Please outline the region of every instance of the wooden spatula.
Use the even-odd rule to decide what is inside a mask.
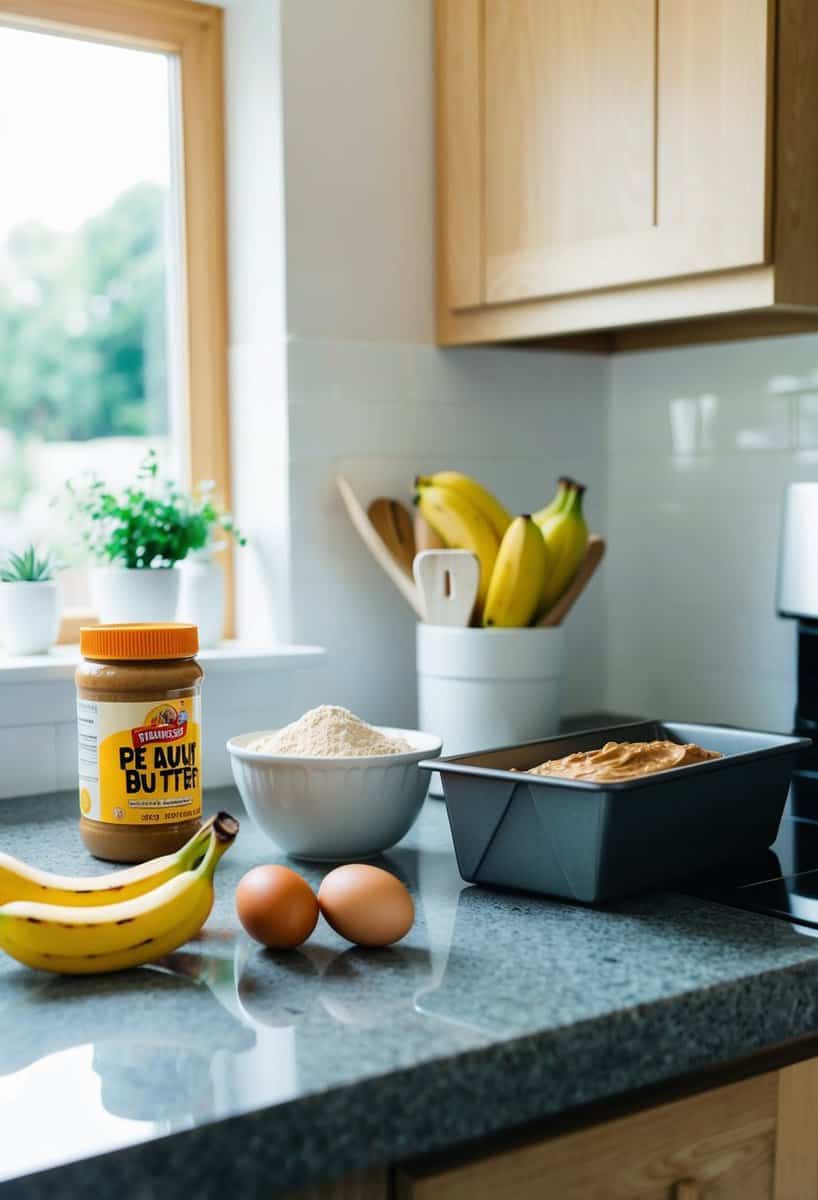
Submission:
[[[444,542],[419,511],[416,508],[414,516],[414,533],[416,554],[425,550],[446,548]]]
[[[589,537],[584,557],[573,580],[564,593],[538,622],[538,626],[556,626],[561,624],[583,591],[602,560],[606,547],[605,539],[592,533]]]
[[[372,555],[418,616],[422,618],[423,614],[417,590],[414,584],[406,575],[403,569],[396,561],[375,530],[364,509],[347,479],[340,474],[336,479],[336,483],[353,524]]]
[[[478,592],[480,569],[477,557],[469,550],[425,550],[415,557],[413,570],[424,618],[427,624],[449,626],[468,626]]]
[[[381,497],[372,501],[367,508],[367,514],[376,531],[408,577],[412,578],[412,566],[416,551],[412,518],[406,508],[397,500]]]

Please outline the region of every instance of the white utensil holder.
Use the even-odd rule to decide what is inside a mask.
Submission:
[[[421,624],[417,625],[417,652],[419,728],[443,738],[443,755],[459,754],[543,738],[558,733],[559,727],[565,639],[564,628],[474,629]],[[443,794],[438,775],[432,776],[431,794]]]

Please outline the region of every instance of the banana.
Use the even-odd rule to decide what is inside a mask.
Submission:
[[[585,554],[588,538],[588,528],[582,513],[582,497],[585,490],[583,485],[573,482],[568,487],[569,493],[560,511],[554,513],[539,525],[542,534],[548,548],[551,564],[546,580],[539,611],[541,615],[547,612],[561,596],[575,575]]]
[[[92,908],[46,904],[34,901],[16,901],[0,906],[0,948],[21,963],[34,968],[61,974],[90,974],[122,970],[161,958],[194,937],[208,918],[214,900],[213,877],[218,862],[238,834],[238,821],[222,812],[213,821],[204,858],[196,868],[177,875],[150,892],[124,902]]]
[[[560,511],[570,494],[570,489],[574,482],[569,476],[559,476],[558,485],[554,496],[548,505],[533,514],[534,521],[540,525],[551,516]]]
[[[537,612],[543,593],[548,570],[548,552],[540,530],[528,513],[513,519],[501,542],[488,590],[483,617],[483,626],[512,627],[524,627],[530,623]]]
[[[473,478],[460,472],[447,469],[430,476],[418,476],[415,481],[416,489],[431,486],[450,488],[459,493],[482,513],[494,530],[498,540],[502,538],[512,521],[512,516],[490,491]]]
[[[477,618],[481,615],[498,550],[498,538],[487,517],[458,491],[450,487],[424,484],[418,486],[414,502],[424,518],[443,540],[447,548],[468,549],[477,556],[480,566],[480,577],[475,612]]]
[[[175,854],[163,856],[130,868],[95,877],[71,877],[52,874],[38,869],[0,851],[0,905],[17,900],[35,900],[43,903],[78,907],[95,906],[122,902],[143,895],[192,867],[204,853],[210,839],[211,819]]]

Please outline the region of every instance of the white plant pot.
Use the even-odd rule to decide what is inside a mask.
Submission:
[[[179,567],[180,585],[177,620],[197,624],[199,631],[199,645],[204,648],[217,646],[223,637],[225,613],[225,585],[223,568],[216,562],[204,560],[189,559],[182,562]]]
[[[3,642],[9,655],[15,656],[47,653],[56,641],[59,624],[59,588],[55,580],[36,582],[0,582],[0,626]]]
[[[419,624],[417,628],[417,650],[419,729],[443,738],[443,755],[467,753],[551,736],[559,731],[565,641],[563,628],[477,629]],[[431,794],[443,794],[438,774],[432,776]]]
[[[179,571],[175,568],[155,568],[133,569],[112,566],[94,568],[92,575],[92,592],[94,609],[102,624],[119,623],[166,622],[175,620],[179,593]]]

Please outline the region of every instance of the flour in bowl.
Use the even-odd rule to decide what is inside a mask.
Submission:
[[[323,705],[309,711],[296,721],[278,731],[261,735],[248,745],[248,749],[264,753],[300,757],[323,757],[342,758],[376,756],[411,752],[412,747],[405,739],[384,735],[343,707]]]

